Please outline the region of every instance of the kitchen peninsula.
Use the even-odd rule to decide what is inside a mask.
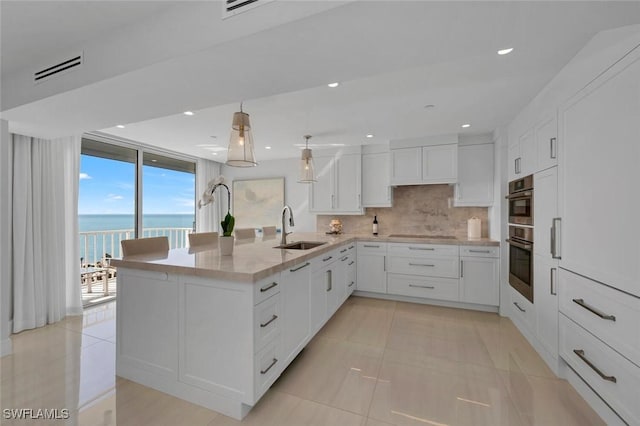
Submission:
[[[497,307],[498,242],[486,239],[471,241],[453,238],[423,238],[382,236],[330,235],[310,233],[292,235],[289,241],[315,241],[325,243],[309,250],[277,249],[278,239],[237,240],[233,256],[220,256],[216,245],[134,256],[111,261],[118,269],[117,339],[116,370],[118,375],[239,419],[243,418],[291,362],[356,288],[364,295],[428,302],[443,300],[463,307],[496,311]],[[376,276],[381,286],[372,289],[363,270],[357,269],[357,262],[367,262],[380,260],[381,270]],[[478,271],[476,262],[465,263],[467,259],[489,261],[489,274],[478,292],[472,288],[478,281],[469,278]],[[484,299],[486,294],[495,294],[496,299]]]

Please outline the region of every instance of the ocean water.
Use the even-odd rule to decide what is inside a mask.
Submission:
[[[92,264],[102,259],[107,253],[113,257],[120,257],[120,240],[134,238],[134,215],[118,214],[93,215],[79,215],[80,247],[80,255],[85,264]],[[186,246],[187,234],[192,229],[195,218],[194,214],[150,214],[143,216],[143,231],[144,237],[165,236],[169,238],[171,248],[182,247]],[[92,232],[95,231],[120,231],[118,232],[99,232],[85,236],[83,232]],[[188,228],[188,230],[169,230],[165,229],[157,230],[157,228]]]

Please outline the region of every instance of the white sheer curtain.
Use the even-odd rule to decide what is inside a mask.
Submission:
[[[197,200],[196,203],[196,232],[208,232],[219,231],[220,213],[220,207],[219,194],[215,194],[215,202],[200,209],[197,208]],[[198,159],[196,167],[196,196],[200,199],[210,180],[220,175],[220,164],[206,159]]]
[[[46,140],[17,135],[13,136],[13,333],[59,321],[66,316],[82,313],[78,232],[78,219],[77,215],[81,137],[77,136],[53,140]]]

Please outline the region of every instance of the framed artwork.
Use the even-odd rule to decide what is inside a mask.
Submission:
[[[264,226],[276,226],[280,223],[281,213],[284,203],[285,182],[284,177],[277,177],[275,178],[270,178],[239,180],[234,180],[232,190],[232,200],[233,208],[232,213],[235,217],[235,228],[261,228]]]

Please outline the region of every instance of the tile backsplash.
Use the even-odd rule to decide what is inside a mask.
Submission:
[[[454,197],[453,185],[426,185],[404,186],[395,187],[393,191],[393,208],[367,208],[364,215],[317,215],[317,232],[325,232],[329,230],[329,224],[332,219],[340,219],[343,225],[343,233],[371,234],[374,215],[378,218],[380,235],[397,234],[438,235],[449,235],[463,238],[467,236],[467,220],[474,216],[481,219],[482,227],[481,237],[488,237],[489,232],[488,215],[488,207],[450,207],[450,200]]]

